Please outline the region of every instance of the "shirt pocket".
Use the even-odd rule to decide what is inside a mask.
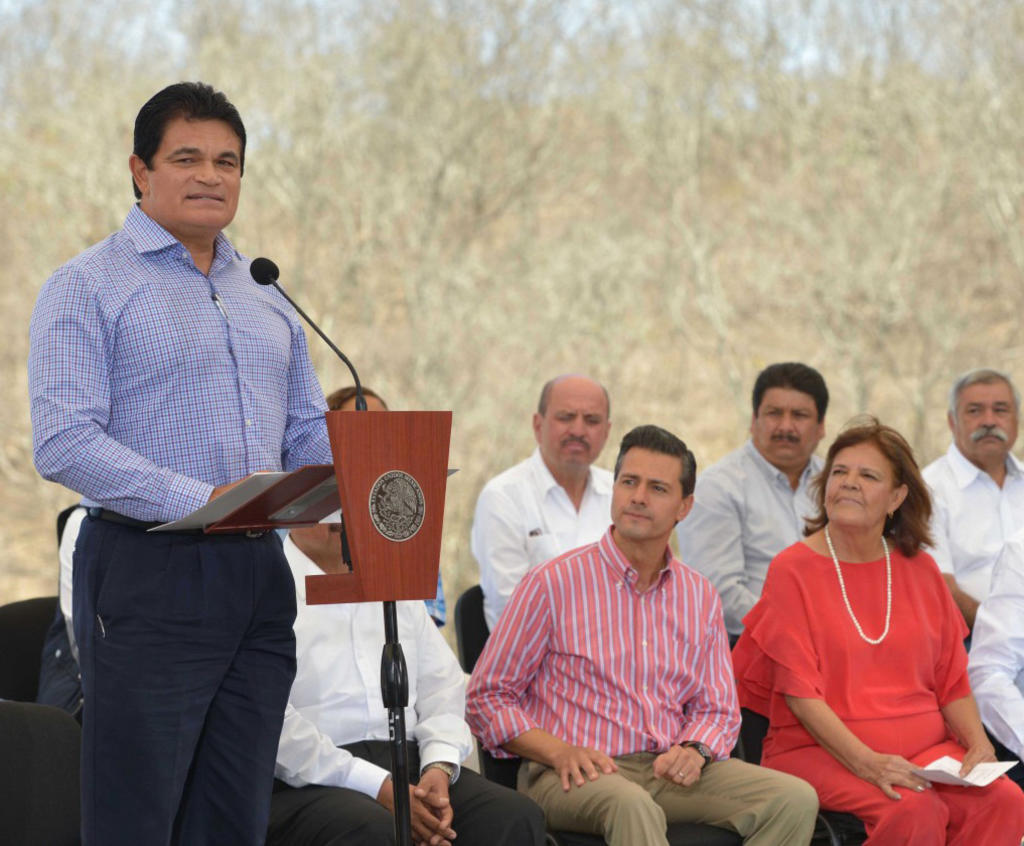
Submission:
[[[556,557],[559,553],[556,538],[552,535],[546,533],[528,537],[526,541],[526,548],[529,565],[531,569]]]

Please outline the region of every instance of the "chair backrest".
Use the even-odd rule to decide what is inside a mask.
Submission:
[[[741,758],[748,763],[760,764],[762,753],[763,741],[769,726],[769,718],[747,708],[741,708],[741,723],[739,744],[742,750]]]
[[[813,842],[827,841],[832,846],[861,843],[866,836],[862,822],[851,814],[829,811],[823,811],[819,813]],[[740,757],[748,763],[759,764],[762,756],[763,742],[769,727],[769,718],[747,708],[741,708],[741,723],[738,747],[741,751]]]
[[[478,741],[479,755],[482,773],[488,780],[515,790],[517,786],[518,771],[521,763],[521,758],[498,758],[490,754]]]
[[[65,527],[70,516],[79,506],[79,504],[75,504],[65,508],[58,513],[56,520],[56,527],[57,543],[59,548],[62,541]]]
[[[57,612],[57,596],[51,596],[19,601],[0,606],[0,670],[0,698],[24,702],[35,702],[38,690],[42,649],[46,633]]]
[[[489,637],[489,630],[484,616],[483,605],[483,594],[480,585],[474,585],[463,593],[456,602],[454,619],[459,661],[465,673],[471,673]]]
[[[489,630],[483,612],[483,594],[480,585],[474,585],[463,593],[457,600],[454,613],[454,620],[459,660],[464,672],[471,673],[489,637]],[[489,754],[481,745],[479,752],[482,772],[489,780],[515,790],[520,758],[497,758]]]
[[[77,846],[80,842],[80,727],[73,717],[58,708],[33,703],[0,702],[0,797],[0,843],[22,846]]]

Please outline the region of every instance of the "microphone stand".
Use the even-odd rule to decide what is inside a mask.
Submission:
[[[411,846],[411,808],[408,747],[404,710],[408,705],[408,673],[403,651],[398,637],[397,604],[392,600],[383,602],[385,637],[381,661],[381,686],[383,703],[388,710],[389,741],[390,745],[396,840],[397,846]],[[265,273],[251,274],[259,284],[270,284],[284,297],[328,345],[350,370],[356,387],[356,411],[368,411],[359,378],[351,362],[277,283],[277,266],[267,260],[256,259],[265,262]],[[341,538],[343,561],[351,565],[343,518]]]
[[[352,375],[356,390],[356,411],[367,411],[367,406],[358,375],[352,363],[305,312],[284,290],[278,283],[276,275],[277,267],[273,265],[275,276],[271,279],[255,279],[259,284],[270,285],[276,289],[314,330],[319,336],[341,360],[347,367]]]
[[[396,602],[392,600],[383,602],[385,638],[381,662],[381,684],[383,704],[387,707],[395,815],[396,843],[401,844],[411,844],[411,811],[409,765],[404,707],[408,706],[408,682],[407,667],[398,635]]]

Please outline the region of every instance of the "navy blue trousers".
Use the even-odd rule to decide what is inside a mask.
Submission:
[[[83,846],[215,846],[262,844],[267,825],[275,759],[286,702],[295,670],[295,585],[275,532],[260,537],[157,534],[89,517],[83,524],[74,559],[73,620],[79,648],[83,688],[82,813]]]
[[[66,711],[81,722],[82,697],[81,682],[78,664],[73,655],[63,612],[58,604],[54,620],[47,631],[43,645],[40,668],[40,678],[36,699],[38,703],[54,706]]]

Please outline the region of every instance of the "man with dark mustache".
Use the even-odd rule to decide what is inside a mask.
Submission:
[[[676,529],[681,559],[707,577],[721,595],[726,628],[733,642],[743,630],[742,619],[759,598],[771,558],[803,537],[804,517],[814,511],[808,487],[821,467],[821,460],[812,454],[825,433],[825,416],[829,396],[825,381],[817,370],[802,363],[790,362],[769,365],[757,376],[752,393],[751,439],[704,472],[697,481],[692,513]]]
[[[581,375],[562,375],[544,384],[532,426],[538,447],[530,457],[490,480],[480,493],[475,512],[470,546],[479,566],[487,626],[493,630],[513,590],[528,570],[569,550],[597,540],[609,528],[612,481],[609,471],[591,466],[603,448],[610,429],[610,404],[606,390],[596,381]]]
[[[956,380],[950,392],[948,421],[954,439],[946,453],[922,471],[933,497],[932,534],[936,545],[931,551],[969,627],[973,626],[979,603],[988,596],[993,568],[1005,542],[1024,526],[1024,465],[1010,452],[1017,438],[1020,395],[1006,374],[983,367],[965,373]]]

